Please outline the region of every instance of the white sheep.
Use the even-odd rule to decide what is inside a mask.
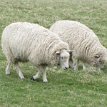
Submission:
[[[101,66],[105,64],[107,61],[107,50],[100,42],[98,38],[93,31],[83,24],[79,23],[81,22],[74,21],[64,20],[60,20],[62,21],[58,21],[53,24],[50,28],[50,30],[59,35],[63,41],[67,42],[69,44],[69,48],[75,50],[76,53],[75,54],[76,60],[73,60],[73,64],[74,70],[78,70],[78,64],[77,66],[78,60],[79,60],[90,65],[95,67],[100,70]],[[70,66],[72,66],[72,62],[70,60]],[[84,65],[83,68],[84,69],[85,69]]]
[[[41,76],[43,76],[43,82],[47,82],[46,72],[45,68],[49,65],[55,65],[60,64],[63,69],[67,69],[69,66],[69,48],[68,44],[62,41],[57,35],[45,28],[37,24],[35,24],[24,22],[18,22],[8,25],[4,30],[2,36],[2,49],[7,59],[8,64],[6,68],[6,74],[10,74],[10,68],[12,64],[14,65],[18,74],[21,79],[24,79],[24,77],[22,73],[18,64],[20,62],[25,62],[29,61],[30,62],[35,66],[36,66],[38,70],[37,74],[33,76],[33,78],[34,80],[40,77]]]

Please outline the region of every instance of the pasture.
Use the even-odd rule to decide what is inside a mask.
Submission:
[[[13,68],[10,76],[5,75],[6,59],[2,52],[1,47],[0,48],[0,107],[107,107],[107,67],[106,67],[100,72],[89,72],[80,70],[76,72],[74,72],[70,69],[69,69],[65,72],[58,68],[48,69],[47,70],[48,83],[44,83],[40,80],[38,81],[34,81],[30,80],[31,76],[35,74],[36,70],[30,63],[26,63],[22,64],[21,62],[21,68],[25,77],[23,81],[19,79],[18,75],[17,74]],[[35,23],[37,23],[45,27],[49,28],[55,21],[65,19],[70,20],[74,20],[79,21],[94,30],[94,31],[98,36],[102,44],[106,47],[107,47],[107,0],[0,0],[0,37],[1,39],[2,32],[5,27],[6,26],[11,23],[21,21],[25,21]]]

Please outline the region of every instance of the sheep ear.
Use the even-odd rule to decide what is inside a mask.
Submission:
[[[75,50],[68,50],[68,52],[72,57],[72,55],[74,51]]]
[[[71,50],[66,51],[70,54],[72,54],[73,51]]]
[[[57,51],[56,54],[58,57],[60,55],[60,51]]]

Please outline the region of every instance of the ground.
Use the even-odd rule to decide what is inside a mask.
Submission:
[[[6,59],[2,52],[1,47],[0,50],[0,107],[107,107],[107,67],[103,69],[100,73],[96,72],[90,72],[79,70],[81,71],[74,72],[70,69],[65,72],[60,69],[56,68],[57,69],[49,69],[47,70],[48,78],[49,83],[42,83],[42,81],[32,81],[31,82],[30,77],[35,74],[36,70],[30,63],[27,63],[21,64],[25,78],[23,81],[20,80],[14,69],[10,70],[12,71],[10,76],[5,76]],[[71,20],[77,20],[91,28],[98,36],[102,44],[106,47],[107,47],[107,0],[0,0],[0,35],[2,35],[2,32],[5,27],[9,24],[13,22],[21,21],[25,21],[35,23],[37,23],[45,27],[49,28],[55,21],[64,19]]]

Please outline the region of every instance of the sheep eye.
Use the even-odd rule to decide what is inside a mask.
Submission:
[[[97,55],[96,54],[95,58],[99,58],[101,56]]]
[[[64,57],[60,57],[63,59],[64,59]]]

